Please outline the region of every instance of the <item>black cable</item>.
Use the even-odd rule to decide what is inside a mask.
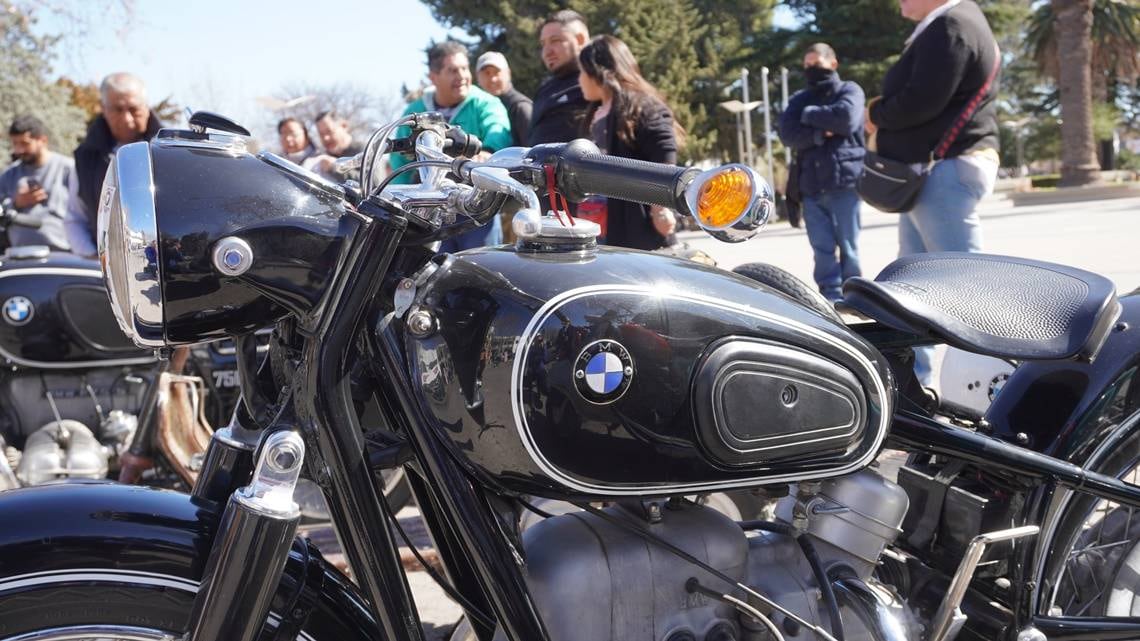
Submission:
[[[420,553],[387,505],[386,499],[381,498],[381,504],[386,515],[391,521],[401,538],[428,574],[448,596],[461,606],[470,618],[476,619],[479,624],[488,629],[492,629],[496,627],[495,619],[480,610],[461,594],[433,569]]]
[[[525,508],[535,514],[543,518],[550,518],[555,516],[542,510],[533,505],[528,502],[518,498],[518,502]]]
[[[377,194],[382,193],[384,189],[392,182],[394,178],[408,171],[424,167],[445,167],[449,169],[452,167],[452,162],[439,160],[420,160],[408,163],[396,169],[380,183],[380,185],[372,192]]]
[[[844,641],[844,631],[837,598],[830,581],[822,565],[822,561],[809,537],[801,535],[795,528],[788,524],[761,520],[750,520],[737,523],[744,530],[762,530],[792,537],[799,545],[819,585],[826,606],[832,634],[839,641]]]

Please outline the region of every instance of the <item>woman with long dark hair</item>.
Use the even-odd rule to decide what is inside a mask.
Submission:
[[[593,103],[587,113],[584,124],[588,129],[588,135],[606,154],[660,163],[676,164],[678,150],[684,139],[684,133],[659,91],[641,75],[638,63],[625,43],[613,36],[603,35],[593,39],[580,53],[580,83],[584,97]],[[613,199],[608,199],[606,244],[636,249],[651,250],[673,244],[675,240],[676,215],[668,209]]]

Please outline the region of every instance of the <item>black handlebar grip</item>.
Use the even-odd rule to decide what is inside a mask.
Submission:
[[[697,169],[610,156],[601,153],[594,144],[584,139],[579,139],[563,145],[542,145],[531,151],[538,151],[537,159],[554,157],[557,184],[565,196],[573,201],[581,201],[591,194],[671,208],[687,215],[691,213],[684,198],[685,187],[699,171]]]
[[[481,140],[477,136],[465,133],[460,127],[452,127],[447,130],[443,149],[447,154],[453,157],[472,157],[481,152],[482,146]]]

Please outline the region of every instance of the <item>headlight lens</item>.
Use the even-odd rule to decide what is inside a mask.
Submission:
[[[144,141],[123,146],[117,152],[104,181],[98,214],[97,237],[100,261],[115,316],[122,330],[137,346],[151,348],[164,346],[162,292],[153,175],[149,145]]]

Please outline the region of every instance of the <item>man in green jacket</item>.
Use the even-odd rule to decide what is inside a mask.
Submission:
[[[404,114],[433,111],[441,112],[448,121],[480,139],[484,150],[495,151],[512,145],[511,127],[508,113],[500,100],[473,85],[466,47],[456,41],[447,41],[434,45],[428,52],[429,79],[432,85],[421,98],[410,104]],[[502,240],[502,231],[498,215],[489,224],[443,242],[440,252],[454,252],[475,247],[500,244]],[[393,154],[389,160],[394,170],[410,162],[410,158],[401,154]],[[408,171],[392,180],[399,183],[411,183],[415,174]],[[400,135],[408,135],[406,128]]]

